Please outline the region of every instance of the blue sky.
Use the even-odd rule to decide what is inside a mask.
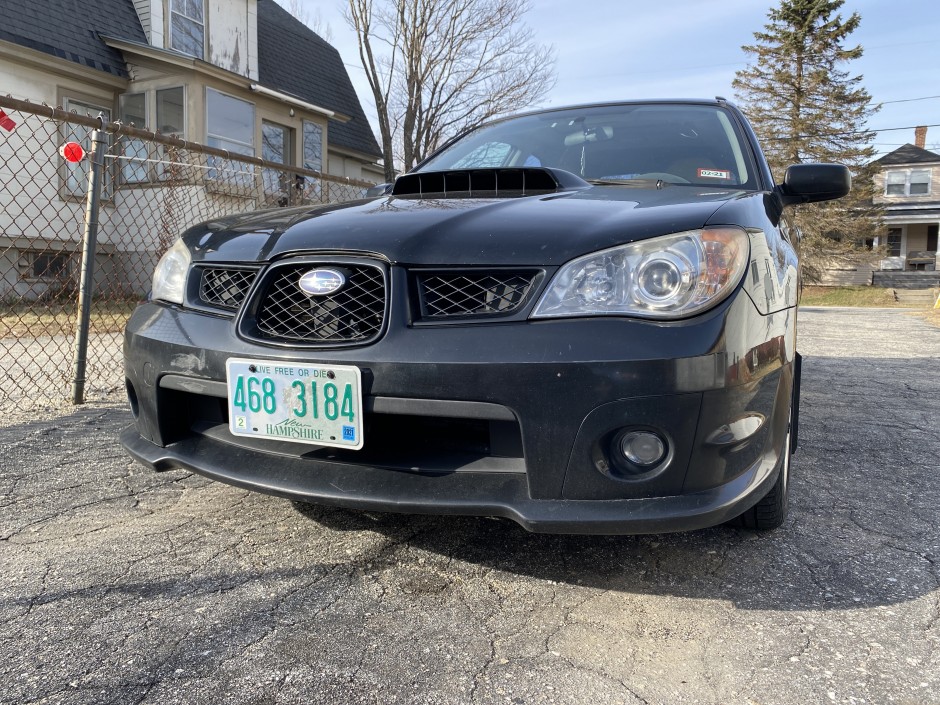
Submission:
[[[733,98],[731,86],[735,71],[746,66],[747,56],[740,50],[767,21],[767,11],[777,3],[764,0],[660,0],[656,3],[634,0],[532,0],[528,21],[538,41],[555,46],[557,82],[545,106],[616,99],[653,98],[708,98],[718,95]],[[862,74],[865,86],[875,101],[885,103],[869,125],[879,131],[875,146],[881,154],[914,140],[913,129],[890,131],[886,129],[919,125],[940,125],[940,3],[935,0],[847,0],[841,11],[844,17],[859,11],[863,21],[851,39],[865,48],[864,56],[851,65],[853,75]],[[302,0],[311,15],[318,11],[334,32],[332,42],[341,53],[367,114],[374,117],[371,95],[359,62],[354,35],[341,16],[342,0]],[[927,148],[940,149],[940,126],[928,129]]]

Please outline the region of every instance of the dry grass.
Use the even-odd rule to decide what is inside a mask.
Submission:
[[[929,324],[934,326],[940,328],[940,309],[932,309],[924,312],[919,312],[911,315],[916,315],[924,320]]]
[[[899,307],[900,305],[895,301],[890,289],[877,288],[869,286],[851,287],[839,287],[805,286],[802,293],[801,305],[808,306],[838,306],[861,307]]]
[[[0,304],[0,338],[20,338],[74,334],[77,320],[77,304],[73,302],[29,302],[31,303]],[[91,313],[90,332],[95,333],[110,333],[122,331],[138,302],[121,300],[110,302],[94,302]]]

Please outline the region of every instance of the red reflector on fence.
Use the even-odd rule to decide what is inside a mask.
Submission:
[[[59,152],[60,154],[66,161],[74,163],[80,162],[85,156],[85,151],[81,144],[76,142],[67,142],[60,147]]]
[[[9,131],[13,131],[17,123],[11,119],[4,111],[0,110],[0,128]]]

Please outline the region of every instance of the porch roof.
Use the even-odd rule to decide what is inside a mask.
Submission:
[[[927,222],[932,223],[940,221],[940,202],[926,202],[928,203],[908,204],[900,204],[889,206],[885,209],[884,220],[887,222]]]

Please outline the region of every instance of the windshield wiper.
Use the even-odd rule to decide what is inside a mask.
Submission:
[[[661,189],[668,185],[672,185],[673,182],[669,182],[662,179],[643,178],[621,179],[612,178],[610,179],[598,178],[596,179],[586,179],[587,182],[594,185],[619,185]]]

